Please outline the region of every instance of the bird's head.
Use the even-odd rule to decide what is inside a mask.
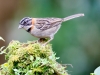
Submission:
[[[23,18],[21,21],[20,21],[18,29],[25,28],[23,29],[28,30],[31,26],[32,28],[32,18],[28,17]]]

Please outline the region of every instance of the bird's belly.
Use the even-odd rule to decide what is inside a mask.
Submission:
[[[54,35],[59,29],[61,25],[57,26],[46,30],[42,30],[35,28],[33,28],[35,29],[31,31],[31,34],[36,37],[41,38],[48,38],[52,35],[53,37]]]

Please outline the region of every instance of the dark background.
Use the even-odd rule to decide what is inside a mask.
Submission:
[[[5,42],[1,41],[0,42],[0,47],[3,46],[7,46],[11,40],[18,40],[21,42],[27,42],[28,40],[31,41],[36,40],[38,39],[34,37],[27,33],[26,31],[22,30],[18,30],[19,21],[24,17],[60,17],[62,18],[71,15],[79,13],[84,13],[85,15],[86,16],[82,17],[68,21],[63,23],[61,28],[55,36],[55,37],[52,42],[51,41],[53,47],[53,51],[56,52],[56,56],[61,58],[57,61],[60,63],[67,64],[72,64],[73,66],[73,68],[70,66],[67,67],[68,73],[70,73],[72,75],[88,75],[93,72],[95,68],[97,68],[100,64],[100,0],[0,0],[0,36],[2,36],[5,40]],[[2,64],[5,62],[4,57],[3,55],[0,55],[0,64]]]

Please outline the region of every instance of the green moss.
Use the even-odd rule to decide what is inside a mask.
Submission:
[[[18,41],[11,41],[7,48],[1,52],[4,53],[5,53],[5,56],[6,60],[8,61],[0,66],[0,75],[68,75],[65,69],[67,67],[64,67],[55,60],[58,59],[54,56],[56,55],[52,50],[52,46],[49,44],[45,46],[42,46],[41,44],[34,42],[21,43]]]

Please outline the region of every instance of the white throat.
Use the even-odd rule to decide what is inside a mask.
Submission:
[[[26,30],[28,30],[31,26],[32,28],[31,24],[30,26],[24,26],[23,28]]]

